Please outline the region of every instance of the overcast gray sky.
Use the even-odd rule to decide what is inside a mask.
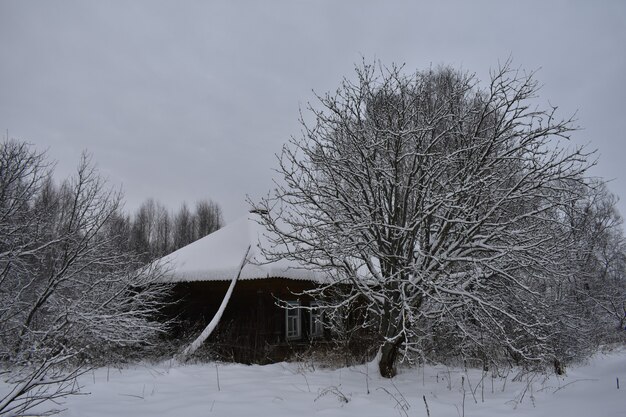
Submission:
[[[362,59],[404,63],[409,71],[447,63],[476,74],[485,81],[490,68],[512,56],[516,65],[528,69],[540,69],[537,77],[543,85],[540,98],[558,106],[563,116],[576,112],[581,131],[575,134],[575,141],[599,149],[599,163],[591,173],[613,179],[610,188],[626,201],[626,138],[624,131],[626,90],[626,1],[523,1],[434,1],[426,2],[370,1],[33,1],[3,0],[0,5],[0,128],[14,138],[27,140],[42,148],[48,148],[60,178],[71,174],[83,149],[90,150],[100,169],[113,185],[123,184],[129,211],[151,196],[176,210],[181,203],[209,197],[221,205],[228,222],[246,213],[245,194],[257,197],[271,189],[275,155],[290,136],[299,134],[298,108],[313,100],[312,90],[322,93],[336,88],[343,76],[352,76],[354,65]],[[619,208],[626,215],[626,202],[622,201]]]

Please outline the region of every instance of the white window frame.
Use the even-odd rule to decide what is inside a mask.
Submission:
[[[302,335],[302,323],[301,316],[300,301],[287,301],[288,306],[285,310],[286,329],[285,327],[286,340],[293,340],[300,339]]]
[[[311,302],[310,305],[310,316],[309,314],[310,321],[310,325],[309,334],[311,338],[318,338],[323,336],[324,330],[322,318],[322,310],[317,302]]]

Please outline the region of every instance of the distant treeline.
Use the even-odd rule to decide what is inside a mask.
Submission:
[[[116,230],[121,248],[139,255],[142,260],[146,262],[164,256],[221,228],[223,224],[222,211],[218,204],[211,200],[205,199],[197,201],[192,211],[185,201],[176,212],[171,211],[162,203],[151,198],[143,202],[137,210],[130,215],[119,214],[112,222],[112,227]]]

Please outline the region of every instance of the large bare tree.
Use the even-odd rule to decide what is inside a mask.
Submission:
[[[520,362],[545,363],[558,358],[548,342],[554,323],[549,294],[568,276],[567,257],[572,244],[567,227],[563,226],[564,210],[583,194],[587,155],[584,150],[562,144],[574,127],[571,119],[556,119],[555,108],[544,109],[533,106],[538,87],[533,75],[514,69],[508,62],[491,73],[491,80],[482,88],[474,77],[446,67],[408,74],[397,65],[389,68],[364,64],[356,69],[356,81],[344,80],[335,93],[318,96],[318,106],[308,106],[313,122],[302,122],[302,136],[292,138],[279,155],[279,180],[274,191],[254,206],[275,245],[266,251],[269,258],[289,258],[328,272],[334,278],[315,293],[341,292],[341,298],[326,298],[327,310],[355,304],[365,309],[363,325],[376,335],[380,348],[379,368],[382,376],[393,377],[398,352],[416,349],[429,333],[424,323],[451,323],[456,333],[480,346],[489,341]]]

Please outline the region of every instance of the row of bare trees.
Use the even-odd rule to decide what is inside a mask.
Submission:
[[[76,392],[75,377],[91,365],[124,359],[151,346],[167,328],[168,322],[157,320],[169,287],[158,282],[163,270],[158,264],[146,265],[138,256],[120,246],[120,242],[128,238],[119,232],[121,193],[105,184],[87,155],[83,155],[75,174],[58,185],[52,180],[53,166],[45,155],[26,143],[8,139],[0,144],[0,366],[3,378],[11,388],[0,400],[0,415],[21,415],[43,402]],[[47,413],[44,408],[37,411],[38,415]]]
[[[139,207],[132,217],[128,216],[116,219],[116,225],[120,231],[120,236],[125,236],[125,240],[119,244],[138,254],[146,261],[162,257],[219,229],[223,224],[221,209],[218,204],[210,200],[200,200],[196,202],[194,211],[190,210],[186,203],[183,203],[179,210],[175,213],[170,212],[163,204],[153,199],[148,199]]]
[[[292,138],[279,157],[278,173],[283,177],[274,192],[259,202],[251,202],[273,237],[274,247],[265,250],[269,259],[289,258],[328,272],[334,278],[310,295],[326,300],[327,315],[346,322],[340,311],[362,311],[357,330],[369,332],[378,342],[380,374],[392,377],[398,356],[473,359],[488,366],[510,361],[540,367],[553,364],[562,372],[562,363],[580,356],[603,341],[623,339],[626,295],[625,245],[614,198],[601,181],[587,177],[591,152],[567,144],[568,135],[576,129],[571,119],[558,119],[555,108],[542,109],[535,103],[538,85],[532,75],[505,65],[495,70],[483,88],[474,77],[447,67],[406,74],[402,67],[358,66],[355,81],[346,79],[335,93],[318,96],[318,107],[310,106],[313,123],[302,122],[302,136]]]

